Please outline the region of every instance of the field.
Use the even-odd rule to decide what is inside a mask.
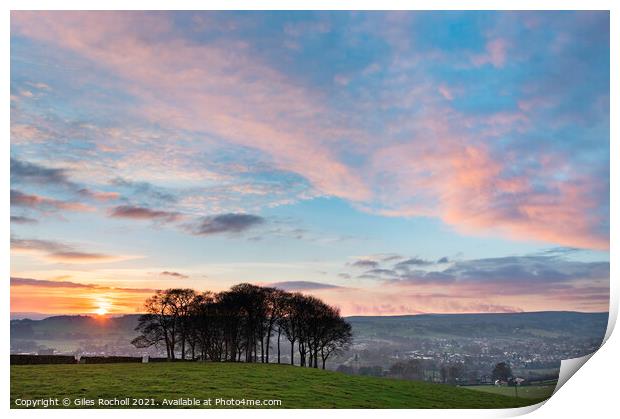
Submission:
[[[555,389],[556,385],[533,385],[531,386],[523,386],[518,388],[518,397],[521,398],[538,399],[550,397]],[[515,398],[515,388],[504,386],[499,387],[491,385],[485,385],[483,386],[470,386],[466,388],[489,393],[504,395]]]
[[[273,364],[199,363],[182,363],[82,365],[51,365],[11,366],[11,407],[16,408],[15,399],[67,398],[71,400],[69,407],[75,407],[75,400],[121,399],[153,399],[156,407],[172,407],[163,405],[164,401],[184,398],[211,399],[214,404],[216,399],[281,400],[281,408],[502,408],[523,406],[537,403],[543,399],[517,399],[508,396],[436,384],[381,378],[353,376],[327,371]],[[235,407],[256,407],[245,404]]]

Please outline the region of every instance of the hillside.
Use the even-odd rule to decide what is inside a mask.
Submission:
[[[520,399],[445,385],[381,378],[353,376],[327,371],[281,365],[222,363],[162,363],[158,364],[58,365],[11,366],[11,406],[15,407],[14,399],[32,399],[53,397],[68,398],[72,400],[70,407],[75,407],[73,399],[154,398],[157,406],[162,407],[164,399],[170,400],[182,398],[214,399],[279,399],[283,408],[503,408],[529,405],[541,401],[534,399]]]
[[[482,381],[497,362],[509,362],[517,374],[532,380],[549,379],[558,375],[560,360],[582,356],[597,349],[604,335],[608,317],[606,313],[550,312],[477,314],[431,314],[427,315],[350,317],[346,318],[352,327],[354,342],[351,349],[328,360],[328,369],[343,368],[353,374],[361,368],[373,367],[372,375],[383,374],[395,363],[416,357],[434,361],[434,380],[442,364],[452,362],[468,363],[469,377],[477,376]],[[56,353],[96,355],[164,356],[161,348],[137,349],[129,343],[136,335],[135,329],[139,314],[116,317],[82,316],[55,316],[40,320],[11,320],[11,353],[36,353],[41,349],[54,348]],[[288,350],[282,354],[283,362],[288,362]]]
[[[352,324],[355,336],[363,339],[395,337],[405,338],[414,337],[420,338],[429,337],[508,338],[515,337],[602,338],[607,325],[608,313],[550,312],[532,312],[526,313],[443,314],[396,316],[352,316],[345,319]],[[48,340],[73,340],[99,338],[107,338],[114,339],[127,336],[136,336],[134,331],[139,315],[125,315],[118,317],[103,318],[87,316],[54,316],[39,320],[11,320],[11,339]]]
[[[366,338],[383,338],[399,336],[403,338],[414,337],[436,337],[501,338],[548,337],[569,339],[575,337],[600,339],[604,336],[607,324],[608,313],[586,313],[561,311],[555,312],[501,313],[459,314],[435,314],[400,316],[355,316],[346,318],[353,326],[357,334]]]

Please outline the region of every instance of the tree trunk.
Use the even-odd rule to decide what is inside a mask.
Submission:
[[[268,363],[269,363],[270,347],[270,340],[272,329],[273,326],[270,326],[267,331],[266,344],[266,353],[265,362]]]
[[[167,336],[166,334],[165,340],[167,356],[167,359],[171,359],[170,348],[170,344]]]
[[[277,354],[278,364],[280,364],[280,342],[281,330],[282,329],[278,328],[278,333],[277,350]]]
[[[305,346],[299,343],[298,348],[300,356],[300,366],[303,367],[305,366]]]
[[[173,336],[170,340],[171,355],[171,359],[175,360],[175,354],[176,342]]]
[[[181,355],[181,359],[185,360],[185,354],[186,350],[185,345],[186,344],[185,333],[183,333],[181,339],[181,349],[182,353]]]
[[[256,337],[254,337],[254,355],[253,362],[258,362],[258,343]]]
[[[290,361],[291,365],[294,365],[294,342],[295,341],[291,342],[291,359]]]

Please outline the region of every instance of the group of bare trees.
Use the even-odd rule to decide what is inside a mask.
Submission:
[[[277,363],[281,361],[282,350],[290,350],[290,363],[294,364],[296,351],[299,356],[299,365],[318,368],[320,362],[323,369],[330,355],[347,348],[352,340],[351,326],[340,315],[339,310],[326,304],[316,297],[244,283],[234,286],[230,290],[218,293],[207,292],[199,293],[191,289],[171,289],[159,291],[145,302],[146,313],[140,317],[136,331],[141,334],[131,342],[135,347],[144,348],[156,345],[165,347],[168,359],[192,359],[220,361],[269,363],[272,349],[277,351]]]

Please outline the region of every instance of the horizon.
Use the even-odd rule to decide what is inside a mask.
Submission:
[[[344,317],[565,311],[603,313],[609,310],[609,12],[424,12],[55,12],[11,11],[11,219],[10,308],[12,313],[112,315],[136,313],[155,289],[190,288],[219,292],[239,282],[309,293],[340,309]]]
[[[593,311],[589,312],[583,311],[557,310],[543,310],[545,311],[499,312],[470,312],[448,313],[425,313],[409,314],[387,315],[354,315],[344,316],[344,318],[361,317],[400,317],[423,316],[433,316],[486,315],[495,315],[499,314],[506,315],[532,314],[553,313],[597,314],[609,314],[609,311]],[[11,320],[29,320],[36,321],[48,319],[52,317],[77,317],[104,318],[116,318],[128,316],[139,316],[145,314],[145,312],[137,313],[122,313],[108,314],[86,313],[76,313],[68,314],[58,313],[54,314],[46,313],[34,313],[10,312]],[[22,317],[16,318],[12,316],[31,314],[39,316],[47,316],[40,318]]]

